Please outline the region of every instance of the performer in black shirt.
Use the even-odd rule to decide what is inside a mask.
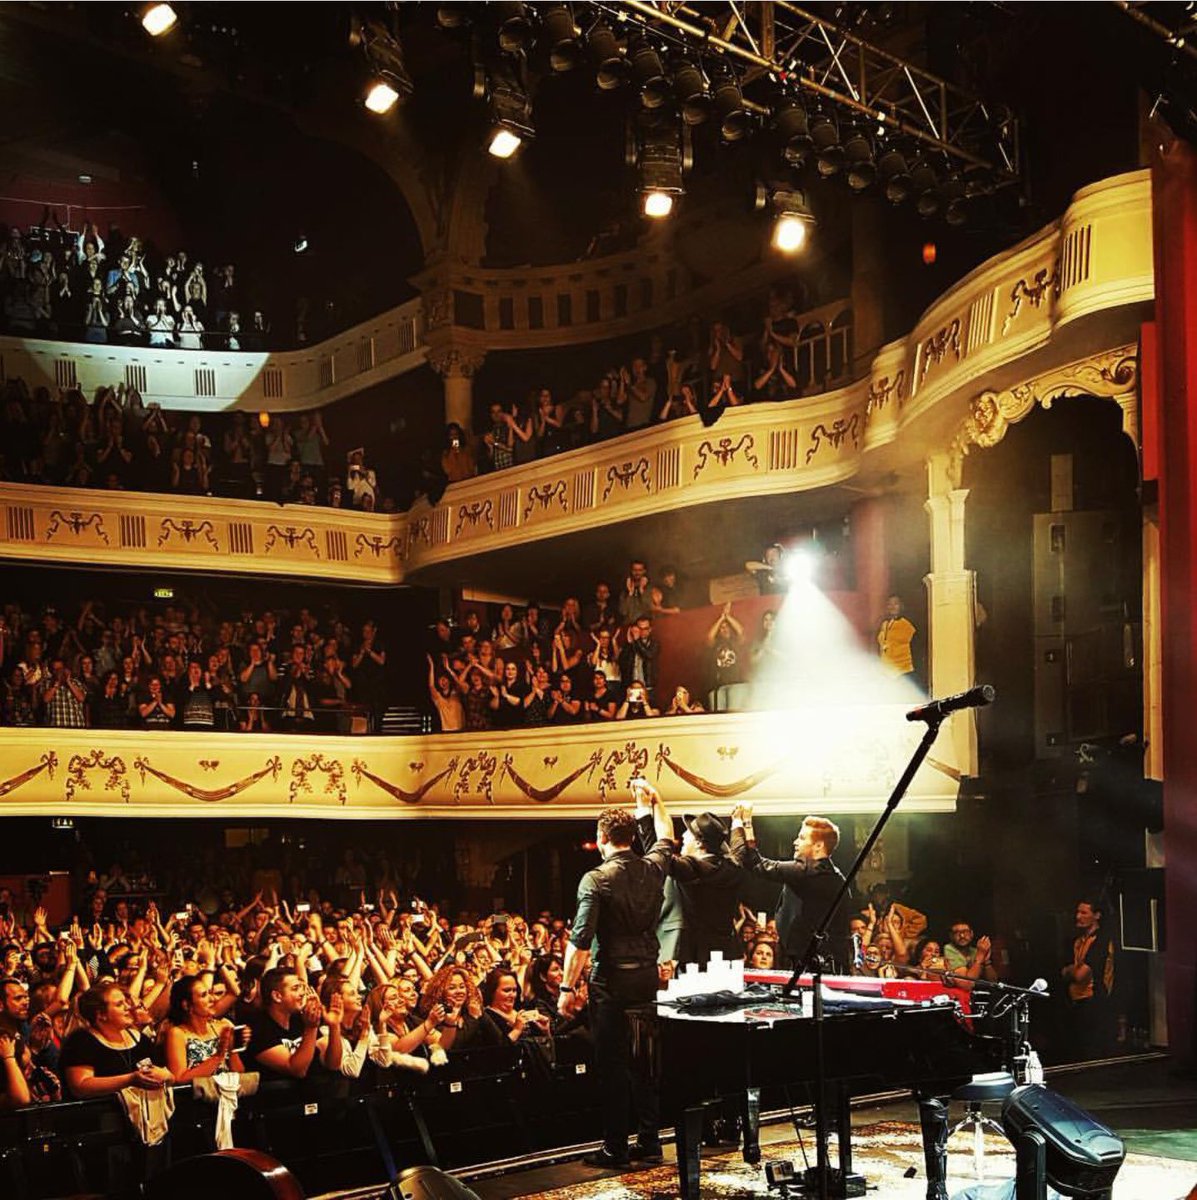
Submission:
[[[705,967],[713,950],[721,952],[728,961],[742,957],[742,946],[735,929],[745,874],[731,857],[727,841],[728,829],[717,815],[706,812],[697,816],[687,815],[682,818],[686,828],[681,849],[670,861],[665,892],[665,908],[657,934],[664,949],[667,937],[673,937],[674,953],[670,955],[679,965],[694,963]],[[650,818],[641,817],[639,823],[642,849],[649,850],[654,832]]]
[[[742,805],[734,810],[730,843],[732,856],[741,866],[784,884],[776,915],[782,951],[793,966],[805,951],[813,933],[824,918],[843,883],[843,876],[830,857],[839,841],[839,828],[827,818],[811,816],[806,817],[794,842],[794,857],[792,861],[767,860],[759,854],[753,829],[751,805]],[[850,905],[843,903],[831,923],[823,950],[823,970],[847,972],[851,966]]]
[[[671,823],[657,792],[643,780],[632,781],[637,813],[621,808],[606,808],[598,818],[596,839],[603,863],[583,876],[578,889],[577,908],[566,954],[558,1007],[564,1016],[587,961],[591,960],[589,995],[595,1061],[600,1080],[604,1137],[602,1149],[584,1159],[589,1166],[625,1167],[631,1159],[660,1162],[657,1083],[648,1076],[635,1081],[638,1112],[638,1143],[629,1156],[628,1141],[633,1094],[630,1029],[626,1014],[629,1007],[653,1002],[658,988],[656,928],[661,909],[666,869],[673,852]],[[639,813],[651,814],[657,840],[643,857],[633,851]]]

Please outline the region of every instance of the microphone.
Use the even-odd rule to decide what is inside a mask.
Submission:
[[[986,706],[994,700],[996,693],[992,685],[979,685],[961,693],[933,701],[907,712],[906,719],[912,721],[940,722],[951,713],[963,709]]]
[[[1045,995],[1048,991],[1048,982],[1043,978],[1037,978],[1026,989],[1028,993],[1036,995]]]

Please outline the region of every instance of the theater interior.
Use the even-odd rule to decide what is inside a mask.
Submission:
[[[1197,3],[1130,0],[1078,4],[604,0],[598,3],[67,3],[0,7],[0,864],[0,1196],[285,1196],[593,1200],[762,1196],[1161,1200],[1197,1197],[1197,743],[1188,730],[1197,676]],[[657,882],[633,953],[622,889],[635,870]],[[654,985],[634,1002],[619,991],[638,970]]]

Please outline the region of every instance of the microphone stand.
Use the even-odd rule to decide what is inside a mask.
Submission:
[[[808,966],[812,969],[812,995],[815,1036],[815,1129],[817,1157],[813,1180],[807,1178],[806,1187],[816,1186],[819,1200],[830,1200],[830,1169],[828,1159],[828,1133],[825,1106],[826,1074],[822,980],[824,969],[823,951],[830,925],[877,841],[930,751],[946,715],[930,705],[926,710],[927,729],[891,794],[882,812],[843,881],[836,895],[814,931],[788,982],[782,988],[782,997],[789,997]],[[840,1194],[844,1193],[841,1179]]]

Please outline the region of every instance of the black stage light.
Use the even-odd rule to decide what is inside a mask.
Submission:
[[[670,86],[665,74],[661,59],[655,48],[644,39],[633,44],[629,49],[633,79],[639,91],[641,101],[646,109],[657,109],[666,103],[670,95]]]
[[[550,67],[554,72],[561,73],[569,71],[576,67],[580,58],[579,29],[568,6],[564,5],[552,5],[543,10],[540,41],[547,48]]]
[[[629,127],[628,158],[639,170],[639,187],[643,213],[650,218],[661,219],[671,214],[677,201],[684,193],[684,172],[690,165],[689,136],[674,112],[667,110],[642,112]]]
[[[619,88],[627,81],[630,71],[629,64],[620,47],[614,32],[606,24],[599,23],[592,28],[587,37],[588,50],[596,67],[596,82],[601,90],[613,90]]]
[[[811,114],[809,128],[811,137],[816,153],[816,163],[819,174],[824,177],[831,177],[838,173],[844,164],[844,150],[840,143],[839,126],[833,114],[820,106]]]
[[[532,120],[532,107],[524,77],[524,60],[522,55],[497,54],[487,63],[478,63],[475,68],[474,94],[476,98],[485,99],[491,107],[491,125],[487,140],[489,154],[499,158],[509,158],[536,135]]]
[[[437,4],[436,11],[436,24],[443,29],[455,29],[460,28],[469,23],[469,5],[462,3]]]
[[[951,171],[944,180],[941,189],[945,204],[944,215],[946,222],[953,226],[963,225],[967,219],[968,210],[966,197],[967,193],[966,185],[959,172]]]
[[[1037,1083],[1016,1088],[1003,1103],[1002,1122],[1007,1136],[1015,1146],[1017,1156],[1017,1196],[1042,1196],[1046,1184],[1067,1196],[1091,1200],[1109,1200],[1114,1182],[1125,1157],[1125,1146],[1121,1139],[1069,1099]]]
[[[511,53],[521,50],[527,45],[531,35],[531,23],[527,5],[517,0],[498,0],[490,6],[496,23],[499,46],[504,52]]]
[[[845,127],[843,145],[847,181],[851,191],[860,192],[871,186],[877,176],[877,169],[873,159],[873,145],[866,131],[861,125],[854,123]]]
[[[750,133],[752,124],[750,115],[744,104],[739,82],[733,70],[725,63],[721,62],[712,68],[713,80],[713,105],[715,114],[720,124],[720,134],[724,141],[733,142],[741,140]]]
[[[896,205],[905,202],[912,193],[912,184],[905,155],[892,144],[882,149],[877,161],[877,171],[885,197],[891,203]]]
[[[395,1184],[397,1195],[403,1200],[479,1200],[477,1194],[455,1178],[431,1166],[423,1165],[409,1168],[400,1173]]]
[[[935,169],[926,158],[920,157],[913,165],[910,172],[911,189],[915,199],[916,209],[921,217],[930,218],[938,215],[942,209],[943,199],[939,189],[939,182]]]
[[[802,104],[793,99],[786,99],[780,102],[773,115],[772,130],[779,142],[782,155],[788,165],[798,167],[804,164],[814,146],[811,136],[808,115]]]
[[[707,82],[699,65],[681,57],[672,63],[673,75],[673,94],[677,101],[684,121],[691,126],[702,124],[709,118],[712,108],[712,102],[707,89]]]

